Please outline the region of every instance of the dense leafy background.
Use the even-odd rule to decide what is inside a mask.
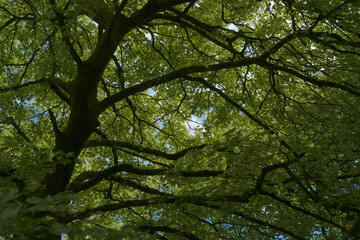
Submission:
[[[275,0],[271,1],[239,0],[124,0],[120,1],[50,0],[0,0],[0,202],[0,236],[7,239],[67,239],[360,239],[359,173],[360,65],[360,1],[354,0]]]

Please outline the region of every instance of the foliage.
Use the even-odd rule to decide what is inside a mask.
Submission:
[[[360,1],[354,0],[256,0],[222,0],[216,1],[194,0],[71,0],[0,0],[0,237],[7,239],[106,239],[360,239],[359,170],[360,101]]]

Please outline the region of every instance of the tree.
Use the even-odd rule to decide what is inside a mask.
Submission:
[[[360,0],[262,0],[223,0],[219,1],[191,0],[57,0],[1,0],[0,9],[1,68],[0,109],[0,188],[0,236],[8,239],[173,239],[360,239],[360,168],[359,163],[360,147],[360,84]]]

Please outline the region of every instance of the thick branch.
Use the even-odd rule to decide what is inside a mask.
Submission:
[[[183,150],[176,153],[168,153],[154,149],[152,149],[135,145],[127,142],[112,140],[100,139],[102,140],[89,140],[86,142],[84,147],[86,148],[100,146],[116,147],[125,148],[139,152],[146,153],[165,158],[171,160],[176,160],[182,157],[188,152],[191,150],[202,149],[206,145],[201,145],[187,148]]]
[[[65,21],[65,16],[59,11],[58,7],[55,2],[55,0],[49,0],[49,2],[55,15],[58,22],[60,28],[62,32],[63,39],[66,45],[69,47],[70,53],[73,58],[77,64],[81,64],[82,62],[81,58],[80,57],[77,53],[75,49],[71,43],[69,38],[69,34]]]
[[[33,20],[34,22],[35,18],[31,16],[33,15],[29,13],[27,14],[26,15],[22,17],[17,17],[19,16],[12,15],[13,17],[7,20],[0,28],[0,32],[12,23],[17,21],[24,20]]]
[[[16,131],[26,142],[31,143],[31,140],[29,138],[21,128],[15,121],[13,117],[7,117],[7,119],[10,123],[15,129]]]
[[[108,27],[113,17],[113,9],[109,6],[111,5],[106,3],[102,0],[92,0],[90,5],[86,7],[84,7],[82,3],[78,4],[74,3],[76,4],[76,12],[77,10],[79,15],[85,15],[92,19],[100,25],[104,27]]]
[[[217,45],[227,50],[233,54],[237,54],[238,52],[231,46],[226,43],[222,42],[215,37],[214,36],[213,32],[215,31],[215,27],[204,24],[200,22],[192,23],[187,22],[183,20],[177,16],[173,16],[165,14],[158,14],[153,17],[156,19],[161,19],[170,21],[175,22],[179,24],[184,27],[189,28],[201,35],[203,37]]]
[[[63,84],[59,84],[59,82],[55,80],[55,78],[51,79],[50,79],[47,81],[50,87],[55,94],[68,104],[71,105],[71,101],[70,98],[61,90],[65,90],[66,89]]]
[[[86,218],[99,211],[104,212],[114,211],[119,210],[124,208],[145,206],[161,204],[182,203],[180,202],[195,204],[199,204],[203,203],[220,201],[221,202],[228,201],[235,202],[246,203],[250,197],[246,192],[244,195],[226,195],[211,197],[207,197],[202,195],[200,196],[172,196],[164,197],[166,196],[150,198],[141,200],[133,200],[123,201],[116,203],[105,205],[86,210],[78,213],[74,215],[70,221],[80,219]]]
[[[115,103],[124,99],[127,97],[146,90],[152,87],[167,83],[172,81],[176,79],[182,78],[192,73],[197,73],[214,71],[233,68],[250,65],[259,62],[259,65],[263,58],[257,57],[252,58],[247,58],[236,61],[232,61],[216,64],[210,65],[196,66],[186,67],[153,79],[144,82],[125,89],[113,95],[106,98],[100,102],[100,110],[101,112],[111,106]]]
[[[109,180],[122,184],[141,191],[141,192],[158,195],[162,196],[165,195],[171,195],[168,193],[159,191],[159,190],[137,183],[134,181],[118,176],[111,176],[113,177],[109,177]]]
[[[319,87],[328,87],[340,89],[349,93],[356,96],[360,97],[360,92],[357,91],[349,87],[349,86],[334,82],[331,82],[323,80],[318,80],[315,78],[308,76],[306,76],[295,70],[282,66],[278,66],[278,65],[263,61],[264,62],[257,62],[256,64],[271,70],[276,70],[288,73],[297,77],[301,79],[306,82],[313,84]]]
[[[19,89],[21,89],[25,87],[29,87],[28,86],[40,84],[45,82],[48,80],[45,78],[41,78],[41,79],[34,81],[28,82],[23,84],[7,87],[0,88],[0,93],[5,92],[11,91],[15,91]]]
[[[120,164],[98,172],[84,172],[77,177],[67,188],[70,191],[75,192],[79,192],[88,189],[93,186],[97,184],[103,180],[117,173],[121,172],[125,172],[140,175],[150,176],[159,175],[173,175],[185,177],[211,177],[218,176],[224,173],[223,171],[216,171],[206,170],[189,172],[185,171],[177,171],[166,169],[146,169],[136,168],[129,164]]]
[[[104,34],[100,38],[98,43],[91,56],[86,61],[95,69],[99,72],[102,72],[105,68],[115,52],[118,45],[125,35],[133,29],[138,26],[139,26],[149,19],[152,15],[169,8],[185,3],[191,2],[191,0],[149,0],[140,10],[136,11],[128,17],[122,14],[121,13],[121,8],[117,9],[117,10]]]

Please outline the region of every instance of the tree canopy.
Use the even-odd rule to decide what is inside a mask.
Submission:
[[[0,239],[189,239],[360,239],[360,81],[360,0],[352,0],[46,0],[0,0]]]

